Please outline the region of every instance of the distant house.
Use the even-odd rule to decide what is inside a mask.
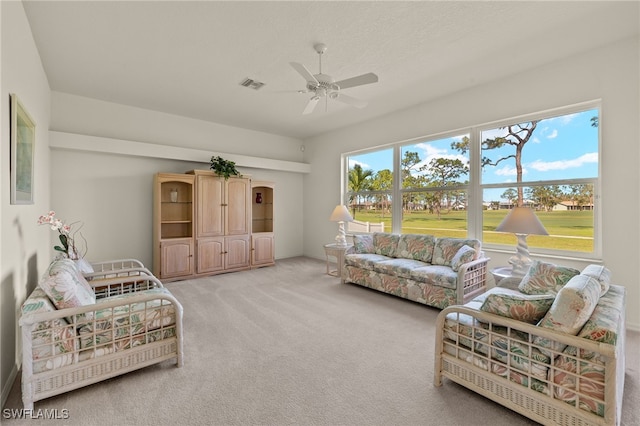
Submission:
[[[593,210],[593,203],[585,204],[581,205],[573,201],[562,201],[553,206],[552,211],[576,211]]]

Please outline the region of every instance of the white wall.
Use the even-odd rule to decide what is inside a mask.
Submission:
[[[302,161],[301,140],[258,132],[61,93],[52,92],[51,131],[85,135],[87,151],[59,149],[52,149],[51,156],[52,207],[69,221],[78,220],[85,222],[82,232],[88,243],[87,259],[93,260],[134,257],[152,266],[152,176],[158,172],[172,172],[181,173],[194,169],[208,169],[211,154],[226,153],[298,162]],[[276,259],[302,255],[303,220],[300,214],[302,206],[303,174],[239,166],[239,171],[256,179],[276,182],[274,222],[276,237]],[[147,157],[122,154],[107,154],[91,151],[92,138],[88,135],[138,142],[185,147],[212,152],[197,162],[153,158],[153,152]],[[65,137],[57,134],[56,139]]]
[[[27,293],[36,286],[38,278],[50,262],[50,229],[36,225],[38,217],[49,210],[49,163],[48,132],[50,112],[50,89],[21,2],[2,2],[0,3],[1,19],[0,29],[2,70],[0,90],[0,193],[0,385],[2,393],[0,402],[4,402],[17,371],[19,359],[19,328],[17,323],[19,308]],[[16,93],[36,124],[35,147],[34,205],[10,205],[9,160],[10,142],[9,93]]]
[[[340,200],[340,155],[345,152],[372,147],[502,119],[595,99],[602,99],[602,113],[600,121],[602,140],[601,176],[602,180],[603,262],[613,271],[615,282],[627,288],[627,319],[629,328],[640,329],[640,282],[637,266],[640,259],[640,221],[637,214],[640,175],[638,166],[640,129],[639,40],[634,38],[578,55],[493,83],[460,92],[442,99],[391,114],[372,121],[316,137],[306,142],[306,152],[313,172],[305,176],[304,195],[305,236],[304,245],[306,255],[319,258],[323,257],[322,245],[333,240],[336,230],[335,224],[327,221],[332,209]],[[511,253],[490,253],[492,267],[504,265]],[[585,262],[555,260],[582,268]]]

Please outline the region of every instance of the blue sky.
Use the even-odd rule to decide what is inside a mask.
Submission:
[[[539,121],[532,137],[523,149],[523,172],[525,181],[533,181],[593,177],[598,176],[598,129],[591,126],[591,118],[598,115],[598,110],[589,110],[583,112],[556,117]],[[411,151],[418,152],[423,163],[427,164],[434,157],[460,158],[465,164],[469,159],[449,147],[452,141],[461,139],[461,136],[402,147],[402,152]],[[364,169],[379,170],[392,168],[392,148],[381,151],[350,157],[350,168],[356,163],[361,164]],[[496,167],[489,166],[484,168],[482,176],[483,183],[507,183],[516,181],[515,159],[509,159],[502,162]],[[506,147],[485,152],[492,159],[515,153],[515,146],[504,146]],[[493,129],[482,133],[483,140],[487,138],[505,134],[506,129]],[[485,192],[485,201],[497,200],[503,189]]]

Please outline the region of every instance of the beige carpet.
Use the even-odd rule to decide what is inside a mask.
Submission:
[[[533,422],[449,381],[439,388],[433,386],[434,323],[438,310],[353,285],[342,285],[337,278],[324,275],[325,263],[305,258],[280,260],[275,267],[166,284],[184,305],[185,367],[179,368],[168,362],[36,403],[34,409],[68,409],[69,418],[65,420],[9,420],[2,416],[2,424],[137,425],[503,425],[527,425]],[[640,425],[639,333],[629,333],[623,425]],[[21,408],[19,377],[4,408]]]

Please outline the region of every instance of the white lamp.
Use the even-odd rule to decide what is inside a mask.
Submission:
[[[514,207],[507,215],[495,230],[501,232],[508,232],[516,234],[517,242],[516,254],[510,258],[509,262],[512,266],[512,276],[524,276],[527,272],[532,262],[530,258],[526,239],[527,235],[548,235],[548,233],[531,208],[525,207]]]
[[[335,239],[337,246],[346,246],[347,244],[345,235],[345,231],[344,222],[348,222],[353,221],[353,219],[345,205],[337,205],[333,211],[330,217],[330,221],[338,222],[339,226],[338,234]]]

